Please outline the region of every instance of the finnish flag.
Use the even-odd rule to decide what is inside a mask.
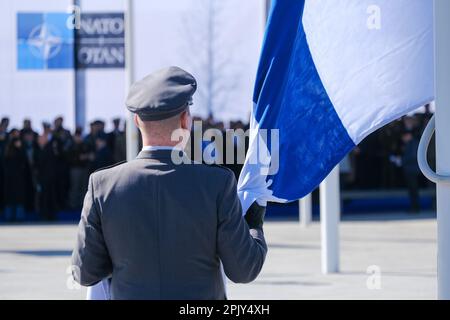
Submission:
[[[252,113],[249,151],[239,180],[238,191],[244,211],[256,200],[263,204],[267,201],[287,202],[299,199],[314,190],[329,173],[350,151],[368,135],[384,125],[434,100],[433,1],[427,0],[273,0],[267,27],[254,90],[254,105]]]

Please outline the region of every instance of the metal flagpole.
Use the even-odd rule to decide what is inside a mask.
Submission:
[[[271,6],[271,0],[265,0],[265,21],[269,20],[268,19],[269,13]]]
[[[320,186],[320,212],[321,234],[321,257],[322,273],[326,274],[339,272],[339,229],[338,231],[340,216],[340,197],[339,174],[339,166],[338,164]]]
[[[126,0],[125,27],[125,66],[126,78],[125,82],[126,84],[125,89],[127,93],[134,80],[133,41],[133,23],[132,19],[133,15],[133,9],[132,0]],[[127,160],[129,161],[135,158],[138,153],[138,145],[139,147],[138,134],[137,129],[134,123],[133,115],[127,111],[126,140],[126,146]]]
[[[450,21],[448,18],[448,12],[450,12],[450,1],[446,0],[435,0],[434,4],[435,40],[435,55],[436,59],[435,63],[436,85],[436,113],[430,121],[425,129],[418,148],[418,163],[421,170],[426,177],[431,181],[437,184],[437,244],[438,248],[437,267],[438,298],[442,300],[450,300],[450,250],[448,249],[450,242],[450,145],[448,138],[450,135],[450,106]],[[436,131],[436,162],[437,172],[434,173],[427,162],[427,149],[432,137],[434,131]]]
[[[309,194],[303,198],[299,200],[299,211],[300,223],[302,227],[306,227],[311,223],[312,219],[312,196],[313,195]]]
[[[86,73],[84,69],[80,69],[78,65],[79,34],[79,30],[80,26],[79,24],[81,19],[81,0],[73,0],[73,5],[71,9],[72,13],[74,16],[73,27],[75,43],[74,48],[74,62],[75,84],[75,123],[77,127],[81,127],[84,130],[86,126]]]
[[[435,40],[436,62],[436,156],[437,174],[443,176],[450,176],[450,83],[450,20],[448,16],[450,12],[450,1],[446,0],[435,0]],[[437,182],[437,217],[438,229],[437,233],[438,251],[438,299],[450,300],[450,184],[442,180]]]

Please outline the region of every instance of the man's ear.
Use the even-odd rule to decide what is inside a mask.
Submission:
[[[183,112],[180,117],[181,123],[181,128],[186,130],[190,131],[191,127],[190,118],[189,110],[188,112],[187,110]]]
[[[133,116],[134,122],[137,128],[139,128],[139,122],[138,115],[136,114],[134,114],[134,118]]]

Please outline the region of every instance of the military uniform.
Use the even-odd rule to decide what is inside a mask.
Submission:
[[[89,287],[106,278],[111,277],[111,299],[225,299],[225,292],[220,261],[228,278],[235,282],[246,283],[255,279],[263,266],[267,250],[261,224],[250,228],[243,217],[241,205],[237,196],[236,181],[233,172],[223,167],[189,163],[187,159],[178,165],[173,163],[172,152],[181,152],[175,149],[146,147],[134,160],[95,173],[91,175],[79,226],[77,243],[72,258],[75,281]],[[132,88],[127,103],[129,109],[148,121],[161,120],[176,109],[178,113],[186,109],[195,90],[195,78],[178,68],[169,68],[144,79]]]

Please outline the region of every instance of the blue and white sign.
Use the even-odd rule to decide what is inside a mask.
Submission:
[[[125,34],[124,13],[83,13],[81,17],[80,29],[77,32],[76,41],[77,63],[77,68],[124,68],[125,62]]]
[[[66,26],[70,14],[64,13],[17,13],[17,67],[19,70],[34,69],[65,69],[74,67],[73,51],[74,49],[74,31]]]

